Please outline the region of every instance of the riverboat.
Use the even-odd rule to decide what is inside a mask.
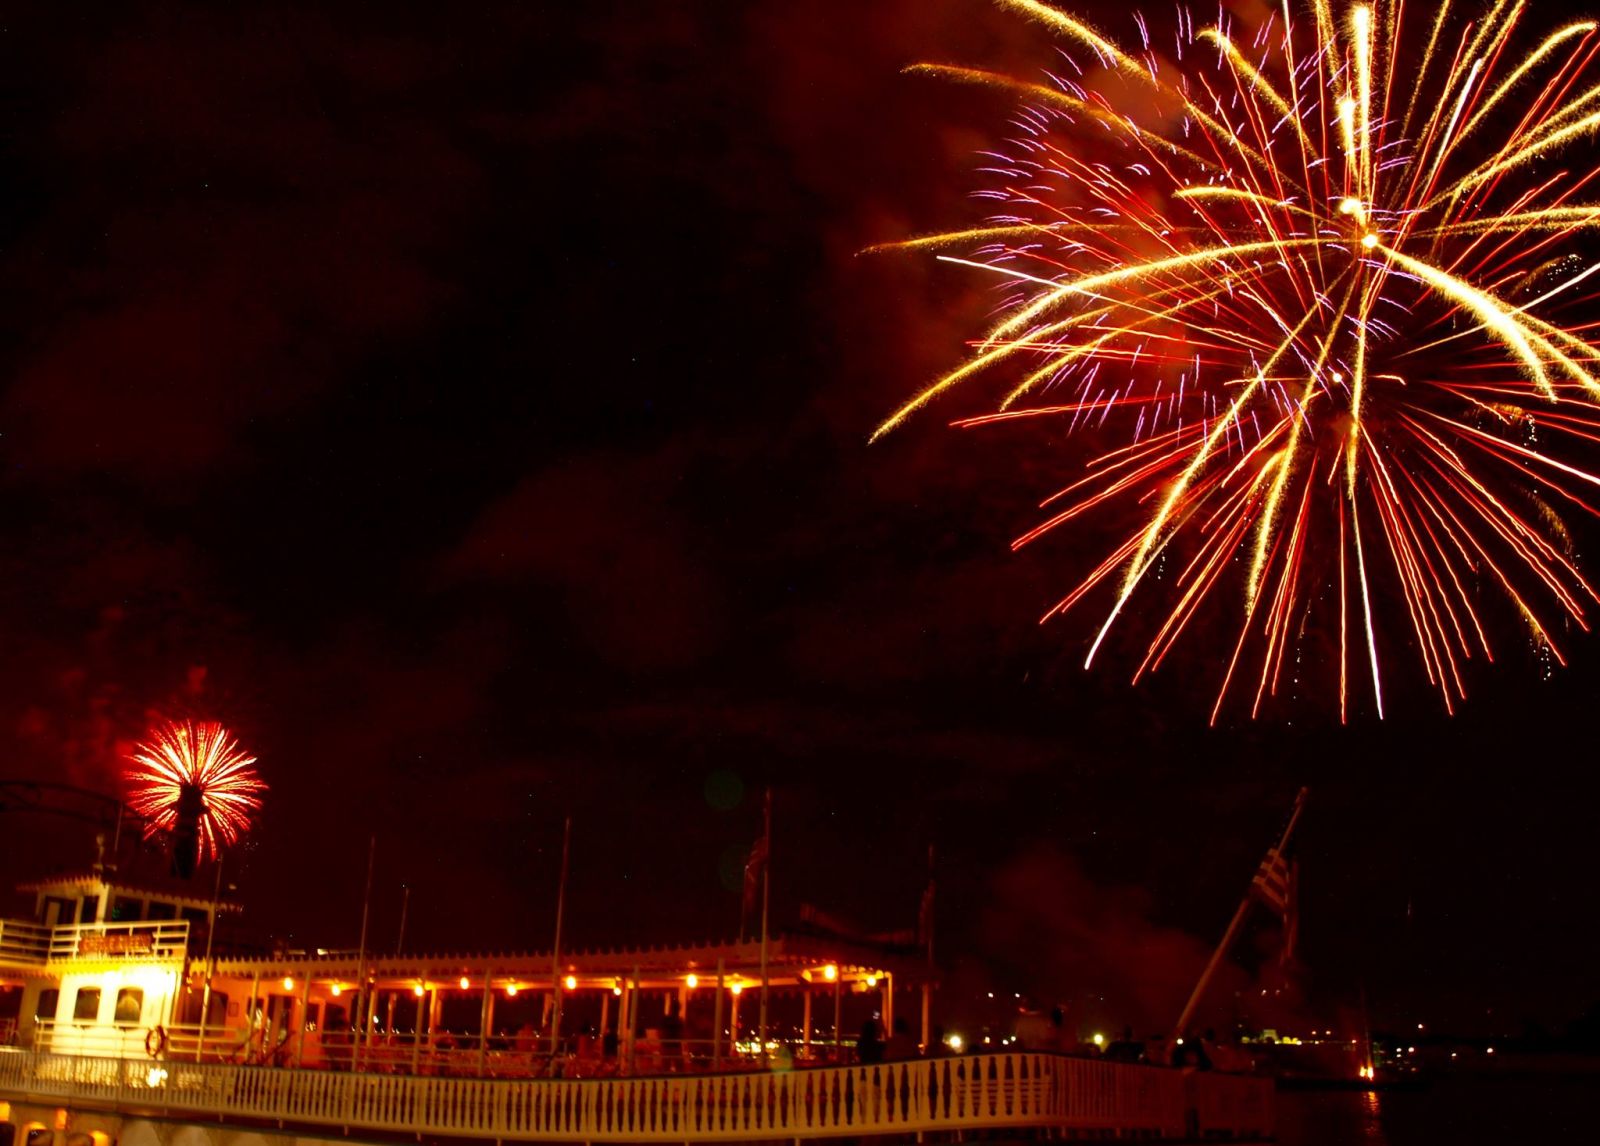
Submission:
[[[1253,1078],[1121,1064],[1043,1052],[951,1054],[930,1025],[937,979],[922,954],[840,935],[788,934],[748,941],[564,952],[423,954],[317,949],[241,954],[215,942],[217,922],[232,906],[218,898],[97,869],[29,884],[34,918],[0,922],[0,1146],[272,1146],[276,1141],[394,1135],[504,1141],[739,1141],[1017,1130],[1261,1141],[1271,1132],[1270,1084]],[[920,1027],[922,1052],[886,1062],[860,1062],[850,1032],[857,1015],[876,1014],[893,1030],[898,1015]]]

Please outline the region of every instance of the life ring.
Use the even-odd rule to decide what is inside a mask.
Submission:
[[[145,1048],[148,1055],[153,1058],[161,1057],[167,1046],[168,1036],[163,1026],[157,1025],[148,1030],[145,1039]]]

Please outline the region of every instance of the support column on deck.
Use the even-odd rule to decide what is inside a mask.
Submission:
[[[712,1065],[714,1070],[720,1068],[722,1037],[725,979],[725,960],[719,956],[717,963],[716,974],[714,1010],[712,1034]]]
[[[421,992],[413,991],[416,1002],[416,1008],[413,1035],[412,1074],[418,1073],[420,1062],[422,1031],[424,1024],[424,1007],[428,1004],[425,986]]]
[[[364,1035],[358,1042],[358,1047],[364,1045],[366,1057],[370,1060],[376,1037],[376,1021],[378,990],[375,981],[358,984],[358,998],[365,1012]]]
[[[494,999],[493,990],[493,966],[486,968],[483,989],[480,1017],[479,1046],[477,1069],[478,1076],[482,1077],[486,1070],[486,1059],[493,1022]]]
[[[627,989],[625,996],[625,1012],[628,1019],[627,1052],[627,1062],[631,1072],[635,1058],[635,1037],[639,1019],[640,989],[640,967],[636,962],[633,969],[631,988]]]
[[[253,974],[250,991],[250,997],[246,1005],[247,1050],[246,1055],[247,1061],[255,1045],[255,1038],[258,1028],[256,1011],[260,980],[259,967]]]
[[[616,1022],[617,1046],[617,1058],[619,1071],[625,1070],[627,1059],[627,1021],[630,996],[630,983],[626,975],[620,978],[621,994],[617,996],[617,1018]]]
[[[805,981],[803,992],[802,1048],[809,1053],[812,1039],[812,1018],[813,988],[809,979]]]
[[[388,1036],[392,1039],[395,1026],[395,1014],[399,992],[391,990],[388,994],[386,1014],[386,1024],[385,1029]],[[374,1006],[376,1005],[376,989],[373,990]]]
[[[297,1068],[304,1064],[304,1054],[307,1031],[310,1021],[310,1000],[312,977],[309,970],[305,973],[300,1003],[299,1024],[295,1062]]]
[[[842,992],[843,974],[841,970],[834,979],[834,1033],[833,1037],[834,1059],[838,1061],[841,1044],[842,1010]]]

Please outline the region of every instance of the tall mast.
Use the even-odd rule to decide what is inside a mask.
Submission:
[[[552,960],[553,1007],[551,1029],[551,1055],[553,1061],[558,1052],[562,1011],[562,979],[560,966],[563,916],[568,870],[572,820],[570,814],[565,817],[557,900]]]
[[[1174,1037],[1182,1038],[1214,975],[1224,956],[1233,943],[1248,911],[1260,873],[1258,869],[1237,908],[1222,939],[1213,953],[1193,991],[1174,1029]],[[1275,850],[1280,857],[1287,846],[1302,811],[1307,792],[1303,786],[1298,793],[1289,818]]]
[[[761,989],[759,1019],[759,1035],[762,1056],[765,1056],[768,1028],[769,969],[769,911],[772,809],[772,790],[770,786],[766,789],[764,801],[763,838],[765,842],[765,854],[762,866],[762,898],[760,959]]]

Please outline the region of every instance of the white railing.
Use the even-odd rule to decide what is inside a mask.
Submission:
[[[113,960],[119,963],[172,961],[183,959],[187,952],[190,925],[187,920],[69,924],[49,929],[48,959],[52,962],[67,960]]]
[[[100,1058],[122,1058],[147,1057],[146,1047],[147,1029],[136,1024],[110,1025],[79,1023],[69,1020],[36,1019],[33,1028],[33,1049],[39,1052],[70,1055],[84,1055]]]
[[[0,1053],[0,1093],[114,1107],[126,1113],[229,1115],[304,1125],[516,1140],[688,1142],[848,1136],[992,1128],[1066,1128],[1151,1137],[1257,1140],[1271,1136],[1270,1080],[1025,1053],[971,1056],[777,1072],[658,1076],[591,1080],[509,1080],[345,1073],[157,1060],[118,1060],[22,1052]]]
[[[30,921],[14,920],[0,920],[0,962],[30,964],[42,964],[48,956],[51,928]]]
[[[132,1024],[107,1024],[38,1019],[33,1026],[32,1050],[48,1054],[143,1060],[156,1057],[241,1064],[266,1062],[269,1056],[263,1051],[260,1033],[253,1040],[249,1030],[174,1024],[159,1029]]]

